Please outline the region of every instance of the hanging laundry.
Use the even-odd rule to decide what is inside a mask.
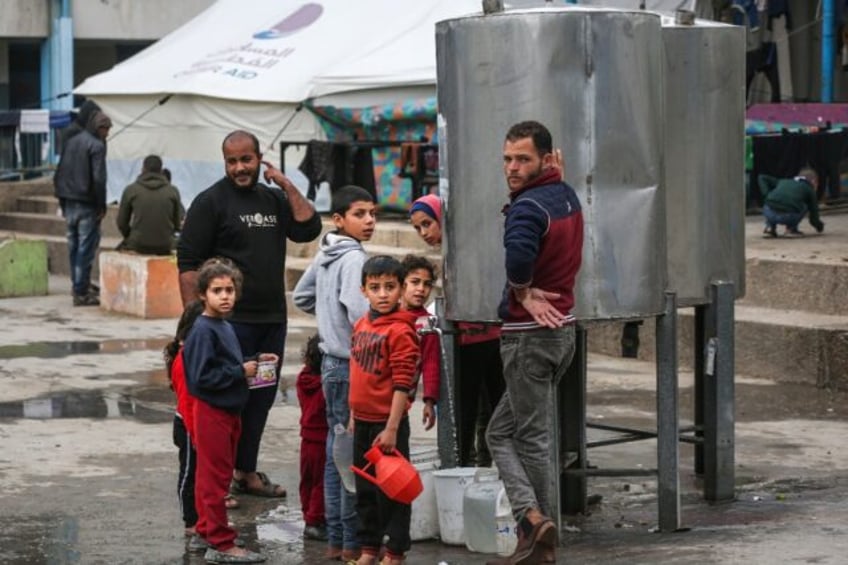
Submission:
[[[36,110],[21,110],[20,119],[20,133],[50,133],[50,111],[47,109],[38,109]]]
[[[309,185],[306,197],[314,202],[318,187],[322,182],[327,182],[332,190],[347,183],[347,164],[345,146],[342,144],[330,142],[313,140],[308,143],[306,153],[298,168],[309,179]]]
[[[377,198],[372,149],[370,146],[359,146],[354,145],[352,149],[351,162],[351,182],[365,189],[375,197],[375,203]]]
[[[400,165],[401,171],[401,176],[414,176],[418,174],[418,159],[420,143],[409,142],[411,143],[402,143],[401,148],[401,161]]]

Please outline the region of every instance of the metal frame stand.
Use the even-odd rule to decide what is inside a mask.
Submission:
[[[735,500],[735,391],[734,306],[735,294],[734,285],[729,282],[716,282],[711,284],[711,304],[695,307],[695,331],[694,432],[695,454],[694,465],[696,474],[703,477],[703,494],[705,499],[712,502]]]
[[[560,470],[560,505],[565,514],[585,513],[587,502],[587,477],[592,476],[657,476],[659,527],[661,531],[676,531],[680,526],[679,469],[678,438],[679,434],[676,329],[677,311],[675,293],[666,293],[665,312],[657,318],[656,330],[657,360],[657,432],[638,430],[621,427],[586,423],[586,377],[587,373],[586,330],[578,327],[575,356],[561,385],[558,396],[562,414],[559,424],[561,438],[560,453],[563,464]],[[614,469],[588,468],[587,448],[641,440],[656,437],[657,445],[657,469],[624,468]],[[590,427],[623,433],[621,437],[593,442],[587,442],[586,427]]]
[[[455,329],[454,324],[446,319],[444,313],[444,297],[436,298],[436,320],[431,320],[433,331],[438,334],[441,347],[440,401],[437,412],[437,443],[441,468],[452,468],[458,466],[459,458],[458,440],[457,433],[455,386],[455,371],[451,370],[455,365]]]

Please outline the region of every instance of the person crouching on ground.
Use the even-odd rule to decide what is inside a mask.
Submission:
[[[353,327],[350,372],[350,406],[354,427],[354,465],[361,468],[366,465],[365,453],[375,445],[387,454],[396,449],[408,459],[410,430],[408,416],[409,396],[419,358],[418,338],[414,327],[416,315],[399,309],[403,285],[403,267],[396,259],[386,256],[377,256],[367,260],[362,270],[362,291],[368,300],[370,309]],[[376,565],[381,546],[385,546],[384,565],[400,565],[410,547],[411,505],[391,500],[373,484],[356,475],[356,508],[359,519],[357,538],[362,552],[357,565]]]
[[[804,236],[798,227],[808,211],[810,223],[819,234],[824,230],[824,224],[819,217],[817,198],[818,177],[816,172],[809,168],[804,168],[799,171],[798,175],[791,179],[780,179],[767,175],[759,175],[758,182],[764,201],[763,212],[765,219],[764,236],[769,237],[777,237],[776,226],[781,224],[786,226],[785,235],[790,236]]]
[[[238,339],[232,327],[225,318],[230,315],[241,289],[242,275],[228,260],[211,258],[202,265],[197,275],[197,295],[204,305],[203,313],[196,321],[186,341],[183,351],[187,384],[190,392],[195,397],[194,418],[195,447],[197,452],[197,462],[195,495],[198,517],[196,532],[209,546],[204,557],[208,563],[257,563],[266,560],[263,555],[249,551],[236,545],[237,532],[228,523],[225,501],[235,464],[236,451],[241,431],[241,412],[248,399],[248,380],[257,374],[257,360],[244,361]]]

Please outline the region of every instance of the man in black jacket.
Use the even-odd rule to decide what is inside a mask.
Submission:
[[[54,179],[55,194],[59,200],[63,215],[66,220],[71,282],[73,289],[73,302],[75,306],[99,305],[98,293],[90,281],[92,266],[101,238],[100,224],[106,212],[106,139],[112,124],[110,118],[102,112],[94,112],[86,125],[86,129],[67,140]]]
[[[311,241],[321,233],[321,220],[311,204],[278,168],[262,159],[257,138],[248,132],[238,130],[227,135],[222,146],[227,176],[198,195],[188,210],[177,247],[181,295],[184,305],[196,298],[197,270],[206,259],[219,256],[231,259],[244,275],[243,291],[230,319],[246,359],[261,353],[275,353],[282,362],[287,323],[284,274],[287,238],[297,243]],[[238,447],[232,492],[271,497],[284,497],[287,491],[256,470],[261,436],[276,393],[279,376],[278,364],[277,381],[271,386],[251,389],[248,402],[242,413],[242,431]],[[260,167],[265,164],[264,178],[268,182],[274,181],[282,190],[258,182]]]

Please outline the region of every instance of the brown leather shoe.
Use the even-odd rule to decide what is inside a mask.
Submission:
[[[340,558],[342,562],[347,563],[351,561],[356,561],[359,559],[361,552],[357,548],[356,550],[350,549],[345,549],[340,553]]]
[[[540,543],[541,551],[541,559],[540,563],[545,564],[552,563],[556,563],[556,547],[548,546]]]
[[[552,556],[555,563],[555,550],[557,543],[557,534],[556,527],[553,521],[542,516],[540,521],[534,525],[527,536],[521,535],[522,527],[518,527],[519,535],[518,543],[513,554],[508,557],[487,561],[487,565],[538,565],[545,562],[544,558]]]

